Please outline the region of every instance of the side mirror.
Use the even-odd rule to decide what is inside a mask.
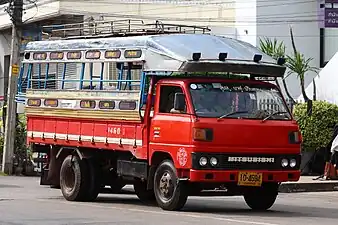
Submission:
[[[308,100],[307,103],[307,115],[310,116],[312,115],[312,108],[313,104],[312,100]]]
[[[185,109],[186,104],[185,101],[185,95],[182,93],[175,93],[174,102],[174,109],[180,111],[184,111]]]

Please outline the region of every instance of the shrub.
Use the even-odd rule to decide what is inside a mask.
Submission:
[[[338,105],[332,104],[322,101],[314,101],[313,104],[312,115],[310,116],[306,115],[307,107],[306,103],[301,104],[297,104],[294,109],[294,114],[295,118],[298,122],[303,138],[302,151],[312,152],[316,150],[321,147],[325,147],[329,143],[331,139],[334,125],[338,122]]]

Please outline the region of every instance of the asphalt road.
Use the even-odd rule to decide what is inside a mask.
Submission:
[[[243,225],[247,224],[264,225],[283,225],[300,224],[312,225],[337,224],[338,214],[338,192],[280,194],[276,203],[270,211],[262,213],[251,212],[241,197],[210,197],[206,198],[196,197],[189,198],[187,205],[181,212],[167,212],[155,207],[142,205],[135,195],[123,195],[101,194],[95,203],[84,203],[68,202],[63,199],[60,190],[38,185],[38,178],[20,177],[0,177],[0,225],[13,225],[30,224],[35,225],[74,224],[89,225],[114,224],[161,225],[180,225],[186,224],[203,225],[234,224]]]

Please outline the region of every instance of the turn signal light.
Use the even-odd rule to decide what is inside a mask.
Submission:
[[[204,128],[193,128],[193,139],[196,141],[212,141],[213,139],[213,133],[212,129]]]
[[[294,132],[290,132],[289,135],[289,143],[294,144],[298,144],[302,142],[302,136],[300,132],[298,131],[292,131]]]

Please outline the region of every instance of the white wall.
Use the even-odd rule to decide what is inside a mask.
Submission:
[[[236,21],[235,26],[237,30],[237,37],[238,39],[249,43],[255,46],[256,46],[256,41],[257,29],[256,25],[257,7],[256,9],[257,4],[256,0],[236,0],[236,14],[235,12],[236,17]]]
[[[324,30],[325,36],[324,41],[325,45],[324,56],[324,61],[330,61],[330,60],[338,51],[338,28],[325,28],[325,32]]]
[[[276,38],[285,43],[288,53],[292,53],[292,46],[289,31],[289,27],[292,26],[297,50],[304,54],[305,56],[314,58],[311,65],[319,68],[320,64],[320,60],[319,56],[320,52],[319,27],[317,11],[319,2],[311,1],[306,2],[303,0],[285,0],[283,1],[279,1],[274,3],[266,1],[257,1],[257,43],[259,43],[259,37],[263,37],[266,36],[270,38]],[[298,78],[294,75],[292,75],[286,79],[289,91],[294,98],[297,98],[301,93]],[[306,86],[310,83],[315,75],[315,74],[311,72],[306,74],[305,85]],[[307,97],[312,98],[312,95]]]
[[[211,34],[221,36],[232,38],[236,39],[237,37],[237,31],[235,27],[218,26],[209,26],[209,27],[211,30]]]
[[[59,1],[53,0],[38,0],[37,3],[37,9],[34,4],[26,5],[24,8],[23,21],[26,22],[30,21],[31,22],[37,21],[50,18],[59,15]],[[0,29],[8,28],[11,27],[11,21],[9,16],[4,10],[7,5],[8,4],[0,6]]]
[[[131,1],[123,0],[101,0],[98,2],[91,1],[65,0],[61,0],[61,12],[65,14],[68,13],[91,15],[98,17],[101,15],[102,17],[114,19],[118,18],[121,19],[123,18],[142,19],[146,22],[153,22],[156,20],[161,20],[167,22],[193,25],[210,26],[229,26],[234,24],[235,8],[233,3],[213,4],[211,0],[203,4],[179,4],[175,2],[166,1],[161,3],[158,1],[144,1],[140,3],[135,3]]]

